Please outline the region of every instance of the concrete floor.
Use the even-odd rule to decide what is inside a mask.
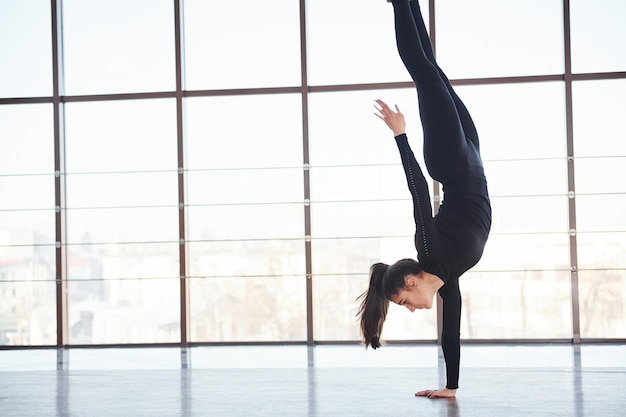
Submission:
[[[416,346],[386,346],[376,352],[356,346],[291,346],[163,348],[12,350],[0,351],[0,415],[15,417],[40,416],[211,416],[215,417],[246,416],[427,416],[468,417],[561,416],[626,417],[626,345],[462,345],[460,389],[455,400],[414,398],[414,391],[443,387],[443,361],[437,346],[420,345]]]

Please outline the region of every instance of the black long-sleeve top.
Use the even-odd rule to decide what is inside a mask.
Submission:
[[[428,185],[409,145],[406,135],[402,134],[395,138],[401,157],[413,203],[416,229],[415,242],[419,262],[423,270],[440,278],[444,283],[439,292],[443,301],[443,314],[442,347],[446,364],[447,388],[452,389],[458,388],[460,357],[460,337],[461,297],[458,280],[461,275],[476,264],[481,258],[491,225],[491,210],[486,181],[481,165],[473,169],[453,174],[443,182],[444,198],[435,216],[433,217]]]

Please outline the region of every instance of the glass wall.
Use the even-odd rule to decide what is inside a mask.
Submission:
[[[369,265],[416,256],[411,202],[395,144],[389,130],[372,113],[375,98],[398,105],[407,117],[407,136],[421,164],[422,138],[416,92],[395,48],[392,6],[384,1],[342,2],[331,0],[209,2],[196,0],[27,0],[0,3],[0,262],[0,345],[29,346],[66,345],[227,343],[358,342],[357,297],[367,288]],[[626,5],[617,0],[527,0],[522,7],[497,0],[421,0],[422,12],[434,37],[438,59],[470,111],[478,128],[494,214],[492,232],[481,262],[460,280],[463,302],[461,337],[466,340],[626,339],[626,189],[624,185],[626,65],[620,42],[624,38]],[[437,309],[413,313],[392,304],[382,338],[388,341],[433,341],[438,335]],[[432,201],[439,199],[439,184],[430,183]]]

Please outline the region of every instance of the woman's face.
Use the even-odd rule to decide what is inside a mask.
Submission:
[[[405,288],[401,290],[398,294],[391,296],[391,301],[399,305],[404,306],[412,312],[413,312],[417,309],[428,309],[432,308],[432,298],[429,298],[426,294],[421,291],[421,285],[423,281],[418,275],[410,275],[405,278]]]

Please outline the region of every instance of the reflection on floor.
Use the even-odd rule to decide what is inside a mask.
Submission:
[[[452,400],[431,400],[412,396],[416,390],[441,387],[445,382],[442,356],[437,346],[419,345],[415,346],[387,346],[374,352],[358,346],[291,346],[160,348],[16,350],[0,351],[0,415],[20,417],[35,416],[305,416],[461,416],[465,417],[514,416],[626,416],[626,345],[462,345],[461,380],[457,398]]]

